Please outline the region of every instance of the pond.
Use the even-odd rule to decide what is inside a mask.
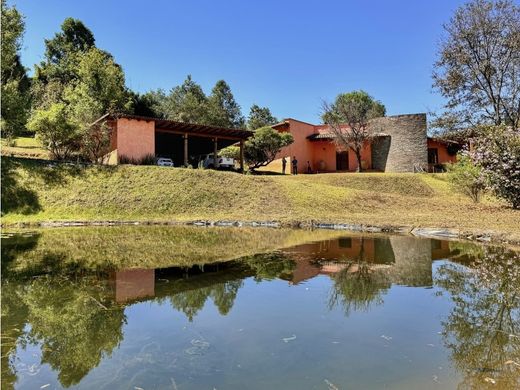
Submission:
[[[520,388],[520,254],[503,247],[392,235],[364,235],[333,231],[265,229],[135,226],[129,227],[63,228],[7,233],[2,234],[2,388],[33,389],[76,388],[117,389],[360,389],[479,388],[507,389]]]

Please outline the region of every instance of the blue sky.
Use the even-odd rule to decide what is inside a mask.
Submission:
[[[219,78],[228,81],[246,116],[253,103],[269,107],[278,118],[291,117],[315,123],[319,122],[320,107],[323,100],[332,101],[338,93],[362,88],[385,104],[389,115],[433,111],[439,109],[444,100],[431,90],[431,74],[443,23],[448,21],[453,12],[464,1],[456,0],[415,0],[275,1],[217,1],[205,0],[183,1],[92,0],[84,1],[56,0],[11,0],[26,17],[26,30],[21,60],[29,68],[43,59],[45,38],[50,38],[58,31],[63,20],[69,16],[82,20],[94,33],[97,46],[113,54],[117,62],[124,67],[128,87],[140,92],[158,88],[168,89],[182,82],[188,73],[208,92]]]

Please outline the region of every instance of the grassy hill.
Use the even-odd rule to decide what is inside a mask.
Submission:
[[[299,221],[343,222],[382,225],[403,225],[458,228],[465,230],[490,230],[506,233],[517,233],[520,225],[520,212],[512,210],[502,203],[492,198],[487,198],[479,205],[452,191],[444,175],[375,173],[303,175],[293,176],[241,175],[237,173],[149,166],[81,167],[65,165],[51,166],[47,161],[15,158],[2,158],[2,221],[5,226],[21,222],[106,220],[186,221],[195,219],[257,221],[277,220],[282,222]]]

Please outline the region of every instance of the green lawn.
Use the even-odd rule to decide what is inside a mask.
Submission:
[[[452,190],[444,175],[416,174],[365,173],[360,174],[348,173],[288,176],[242,175],[236,173],[150,166],[82,167],[64,165],[52,166],[43,161],[4,157],[2,169],[2,201],[3,225],[11,225],[21,222],[107,220],[185,221],[195,219],[257,221],[277,220],[282,222],[301,221],[340,222],[382,225],[399,225],[458,228],[467,231],[487,230],[509,234],[518,234],[520,214],[501,202],[489,197],[477,205]]]
[[[49,159],[49,152],[43,148],[39,140],[33,137],[18,137],[13,140],[13,143],[9,145],[5,139],[1,139],[1,152],[2,156],[20,157],[42,159]]]

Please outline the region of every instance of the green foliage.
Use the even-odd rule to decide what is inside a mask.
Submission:
[[[471,265],[471,269],[454,263],[440,264],[435,282],[437,286],[449,293],[454,305],[448,316],[442,321],[442,334],[445,345],[450,352],[452,360],[459,371],[465,375],[459,388],[484,388],[491,371],[497,388],[510,389],[518,387],[518,368],[514,363],[520,361],[520,344],[518,340],[518,327],[520,317],[520,255],[501,247],[489,247],[483,248],[483,254]]]
[[[246,140],[244,153],[246,162],[251,170],[267,165],[274,160],[283,147],[290,145],[294,141],[293,136],[289,133],[281,133],[269,127],[264,127],[257,130],[252,138],[247,141]]]
[[[1,127],[2,137],[10,139],[24,130],[27,119],[30,102],[29,89],[30,83],[26,73],[26,69],[22,66],[19,53],[21,48],[23,35],[25,28],[23,17],[15,7],[8,7],[5,0],[2,0],[1,5],[1,94],[2,101],[1,108]]]
[[[520,127],[520,85],[519,81],[520,65],[520,7],[511,0],[473,0],[464,4],[457,9],[449,22],[444,25],[445,34],[440,43],[438,55],[433,76],[435,88],[447,99],[445,110],[433,124],[447,131],[462,131],[477,124],[511,125],[514,129]]]
[[[474,160],[482,167],[483,173],[490,187],[497,196],[506,200],[516,209],[520,209],[520,130],[515,130],[502,126],[493,126],[484,131],[484,135],[477,139],[475,147],[476,151],[474,155]]]
[[[61,26],[61,31],[55,34],[52,39],[45,40],[46,51],[45,54],[45,59],[35,70],[35,79],[40,82],[46,83],[54,79],[66,84],[76,79],[77,75],[75,71],[78,54],[84,53],[95,47],[95,40],[93,34],[80,20],[71,18],[66,18]]]
[[[335,143],[341,148],[346,150],[351,149],[355,154],[358,162],[357,167],[358,172],[362,170],[361,157],[361,151],[370,138],[369,127],[369,121],[376,118],[385,116],[386,112],[385,106],[380,102],[373,99],[369,94],[361,90],[338,95],[334,103],[330,104],[324,103],[322,119],[328,125],[330,130],[334,136]]]
[[[241,112],[241,108],[235,100],[230,88],[228,84],[223,80],[219,80],[214,87],[208,101],[208,124],[221,127],[232,128],[243,128],[245,124],[245,120]]]
[[[240,107],[236,101],[228,84],[223,80],[218,81],[209,96],[205,94],[201,86],[192,79],[189,74],[182,84],[173,88],[167,94],[162,90],[151,91],[134,100],[135,114],[159,117],[181,122],[210,125],[231,128],[242,128],[245,124]]]
[[[54,103],[47,109],[42,109],[34,111],[27,126],[30,130],[35,132],[45,146],[48,147],[54,158],[61,160],[69,158],[77,148],[80,136],[76,124],[70,121],[66,105],[62,103]]]
[[[272,115],[268,107],[260,107],[255,104],[251,106],[249,115],[247,121],[247,128],[250,130],[255,130],[267,126],[273,125],[277,123],[277,118]]]
[[[137,115],[158,118],[163,118],[164,116],[160,109],[160,105],[163,101],[165,97],[163,92],[160,90],[158,91],[151,91],[144,94],[134,93],[136,92],[129,91],[131,102],[131,111],[135,115]]]
[[[227,147],[220,150],[219,153],[220,156],[228,158],[232,158],[236,160],[240,160],[240,147],[235,145],[232,145]]]
[[[207,98],[201,86],[192,80],[189,74],[182,84],[171,89],[170,93],[167,95],[161,90],[148,93],[152,97],[158,102],[158,108],[163,118],[182,122],[202,124],[207,123]]]
[[[61,277],[44,276],[36,279],[28,284],[24,291],[19,294],[19,303],[27,307],[27,320],[31,325],[28,335],[29,339],[42,344],[41,364],[47,363],[58,372],[58,379],[65,388],[76,384],[116,348],[123,339],[122,327],[126,320],[123,309],[112,302],[108,285],[91,278],[82,278],[76,281]]]
[[[336,98],[335,102],[326,109],[322,115],[322,119],[324,123],[331,124],[339,123],[343,124],[347,124],[351,126],[362,125],[366,127],[369,120],[376,118],[385,116],[386,112],[385,106],[380,102],[374,99],[365,91],[360,90],[347,93],[339,94]]]
[[[457,157],[457,163],[448,164],[447,167],[449,174],[449,179],[455,190],[471,198],[476,203],[480,201],[481,196],[485,189],[485,182],[482,173],[481,167],[473,163],[472,159],[466,154],[461,153]]]
[[[46,137],[46,141],[58,138],[64,141],[68,140],[64,133],[68,125],[70,132],[68,139],[74,142],[60,142],[61,146],[66,144],[71,150],[65,154],[69,155],[73,151],[94,162],[98,162],[102,156],[108,152],[110,140],[110,128],[104,123],[92,124],[104,114],[109,113],[131,111],[132,104],[131,97],[126,88],[123,70],[114,60],[110,54],[95,47],[93,33],[80,21],[68,17],[62,25],[62,31],[56,34],[54,38],[46,41],[46,60],[37,67],[33,85],[33,94],[35,98],[35,108],[31,120],[32,126],[38,126],[41,133],[44,126],[36,124],[42,121],[41,113],[56,110],[57,105],[63,105],[64,109],[60,111],[61,119],[65,120],[60,129],[56,129],[52,138]],[[43,142],[48,145],[56,158],[64,158],[58,148],[54,147],[52,142]]]

